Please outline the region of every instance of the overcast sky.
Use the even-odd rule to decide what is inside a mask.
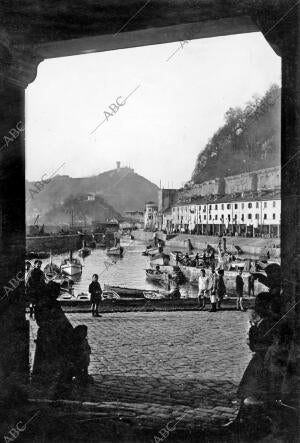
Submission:
[[[47,60],[40,64],[36,80],[26,89],[26,177],[30,180],[40,180],[43,174],[50,174],[65,162],[59,173],[77,177],[95,175],[114,167],[118,159],[122,166],[129,165],[137,172],[158,185],[178,187],[190,179],[198,153],[204,148],[207,141],[224,122],[224,114],[229,107],[242,106],[255,94],[262,95],[273,82],[281,85],[281,61],[259,32],[233,36],[194,40],[185,45],[167,62],[168,58],[181,44],[175,43],[128,49]],[[131,95],[114,115],[108,106],[118,100],[120,104],[133,91]],[[104,121],[102,125],[92,134],[97,125]]]

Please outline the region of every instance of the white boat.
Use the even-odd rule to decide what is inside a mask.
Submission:
[[[72,276],[78,274],[82,272],[82,265],[79,259],[75,258],[72,257],[72,252],[70,252],[70,257],[63,260],[63,261],[60,267],[61,272]]]

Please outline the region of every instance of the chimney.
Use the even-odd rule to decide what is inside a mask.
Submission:
[[[121,162],[119,161],[116,162],[117,168],[118,169],[120,169],[120,166]]]

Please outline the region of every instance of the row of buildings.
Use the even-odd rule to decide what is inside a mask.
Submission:
[[[169,233],[178,232],[196,234],[215,235],[225,233],[229,235],[280,237],[281,211],[280,174],[280,167],[275,167],[209,181],[194,185],[189,185],[180,190],[168,189],[159,189],[158,194],[158,203],[148,202],[145,209],[144,218],[144,227],[148,230],[163,230]]]

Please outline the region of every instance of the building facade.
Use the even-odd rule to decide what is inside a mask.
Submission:
[[[158,208],[157,204],[151,201],[146,203],[145,207],[144,220],[144,229],[147,230],[155,231],[156,230],[160,227],[159,224],[158,212]]]
[[[281,210],[281,205],[280,192],[272,192],[259,195],[239,195],[235,197],[226,196],[209,199],[194,200],[188,203],[186,202],[177,203],[171,209],[171,222],[166,216],[162,228],[168,232],[180,232],[209,235],[216,235],[224,233],[228,235],[259,236],[265,236],[276,237],[280,236]]]

